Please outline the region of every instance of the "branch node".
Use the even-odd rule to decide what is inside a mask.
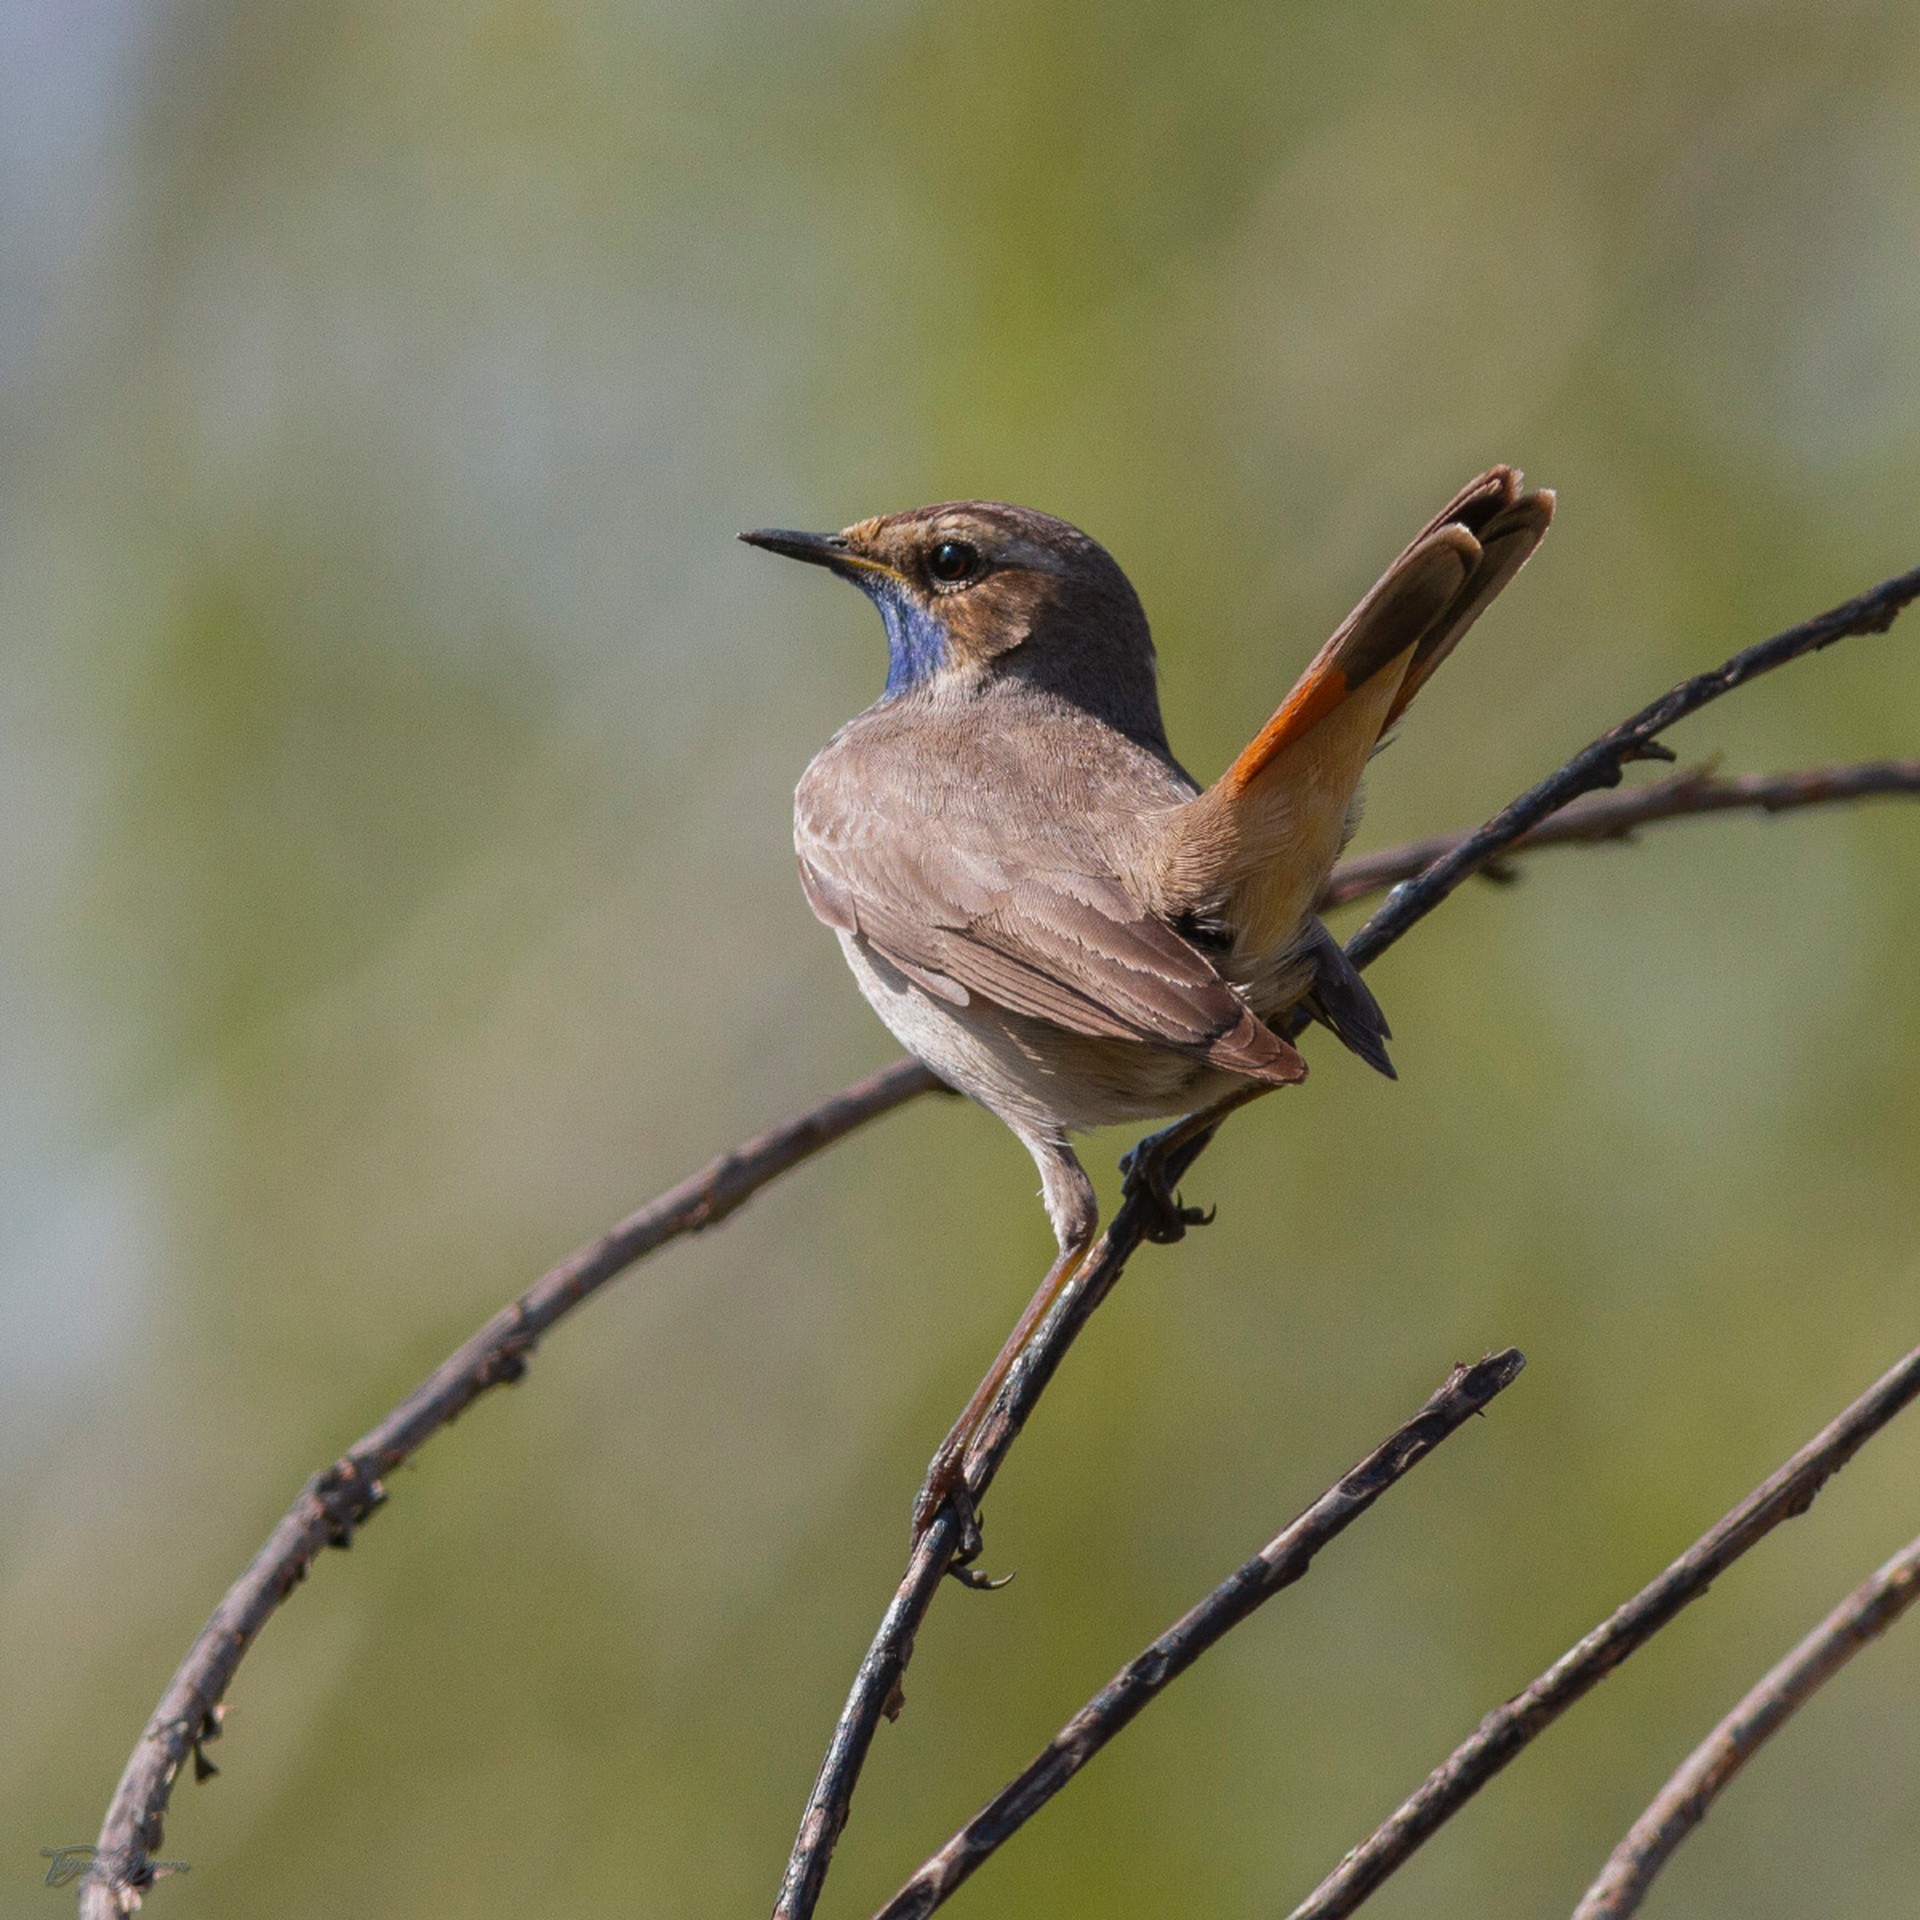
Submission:
[[[344,1550],[351,1547],[354,1531],[385,1503],[388,1494],[382,1482],[370,1475],[358,1460],[349,1454],[314,1479],[309,1489],[327,1524],[326,1545]],[[300,1577],[304,1579],[310,1560],[300,1567]]]
[[[534,1336],[526,1335],[487,1356],[476,1374],[476,1387],[483,1389],[497,1385],[515,1384],[525,1377],[528,1370],[528,1358],[535,1344]]]

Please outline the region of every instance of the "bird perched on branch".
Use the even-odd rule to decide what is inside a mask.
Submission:
[[[1008,1371],[1096,1235],[1096,1196],[1068,1136],[1094,1126],[1195,1112],[1241,1091],[1301,1081],[1307,1063],[1274,1024],[1298,1006],[1389,1077],[1387,1020],[1314,908],[1354,820],[1366,760],[1479,613],[1514,576],[1548,529],[1554,498],[1498,466],[1465,487],[1413,540],[1321,650],[1254,741],[1204,790],[1172,756],[1161,719],[1149,625],[1130,582],[1100,544],[1058,518],[1000,503],[958,501],[864,521],[831,535],[765,529],[742,540],[838,573],[874,600],[886,625],[890,664],[882,698],[841,729],[807,768],[796,793],[796,851],[809,905],[837,935],[862,992],[905,1048],[1012,1128],[1036,1161],[1060,1256],[939,1453],[916,1506],[916,1538],[950,1498],[976,1541],[964,1475],[966,1453]],[[1185,1217],[1163,1192],[1169,1237]]]

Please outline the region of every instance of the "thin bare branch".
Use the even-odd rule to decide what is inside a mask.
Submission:
[[[246,1652],[272,1613],[305,1576],[322,1547],[349,1545],[352,1534],[385,1500],[384,1480],[426,1440],[489,1388],[521,1378],[534,1345],[550,1326],[616,1275],[669,1240],[715,1226],[776,1177],[872,1120],[942,1083],[916,1061],[902,1060],[853,1084],[837,1095],[720,1157],[558,1264],[475,1333],[339,1460],[309,1482],[210,1617],[172,1679],[125,1769],[102,1826],[96,1858],[80,1889],[82,1920],[129,1913],[151,1880],[150,1856],[159,1846],[174,1777],[191,1753],[198,1774],[210,1770],[201,1748],[219,1732],[220,1702]]]
[[[322,1545],[343,1544],[384,1498],[382,1478],[487,1388],[519,1378],[532,1346],[556,1321],[613,1277],[670,1239],[716,1224],[762,1186],[854,1129],[941,1084],[914,1061],[900,1061],[728,1154],[564,1260],[457,1349],[413,1394],[305,1488],[219,1605],[170,1682],[121,1778],[100,1833],[98,1859],[81,1889],[81,1912],[91,1920],[128,1911],[149,1881],[149,1854],[158,1844],[174,1777],[190,1753],[204,1769],[203,1745],[219,1730],[220,1701],[260,1628],[305,1574]],[[881,1637],[898,1659],[869,1657],[824,1766],[856,1775],[881,1707],[894,1698],[913,1632],[931,1597],[918,1593],[911,1569]],[[1060,1301],[1054,1325],[1076,1329],[1118,1275],[1125,1252],[1088,1276],[1073,1298]],[[1335,890],[1342,901],[1354,900],[1408,870],[1404,853],[1369,856],[1369,873],[1336,875]],[[1854,602],[1883,626],[1913,594],[1910,575]],[[801,1843],[829,1852],[845,1810],[827,1827],[810,1808]],[[1058,1362],[1043,1355],[1020,1377],[1036,1393]],[[1148,1221],[1135,1217],[1121,1238],[1130,1252]],[[944,1522],[925,1544],[942,1546],[949,1556],[954,1542]],[[1002,1419],[1000,1452],[1013,1435]]]
[[[1719,1795],[1764,1742],[1859,1651],[1886,1630],[1920,1598],[1920,1538],[1896,1554],[1840,1604],[1757,1683],[1681,1765],[1629,1831],[1577,1907],[1572,1920],[1624,1920],[1639,1909],[1652,1882],[1676,1848],[1699,1825]]]
[[[1359,968],[1370,964],[1476,872],[1499,859],[1548,816],[1589,792],[1618,785],[1628,763],[1673,757],[1657,737],[1676,722],[1763,674],[1850,635],[1885,631],[1920,592],[1918,567],[1685,681],[1592,742],[1419,874],[1397,886],[1347,944],[1346,952]],[[896,1707],[915,1637],[940,1583],[937,1576],[916,1583],[910,1569],[863,1659],[808,1799],[773,1909],[774,1920],[811,1920],[883,1707]],[[1081,1328],[1119,1278],[1133,1252],[1164,1225],[1164,1210],[1147,1192],[1132,1190],[1016,1362],[967,1459],[967,1487],[977,1509],[1013,1441]],[[913,1563],[955,1550],[960,1530],[949,1503],[922,1538]],[[1209,1131],[1187,1141],[1162,1167],[1170,1184],[1183,1175],[1213,1137]],[[1302,1014],[1282,1026],[1291,1036],[1306,1024]]]
[[[851,1130],[940,1085],[932,1075],[909,1061],[843,1090],[781,1128],[726,1155],[574,1254],[475,1334],[374,1431],[308,1486],[227,1597],[175,1676],[122,1780],[101,1837],[102,1861],[120,1861],[119,1887],[139,1888],[145,1851],[108,1838],[150,1829],[158,1846],[159,1824],[178,1765],[217,1729],[217,1705],[264,1619],[287,1596],[287,1570],[304,1571],[320,1545],[362,1521],[372,1509],[365,1490],[488,1386],[505,1381],[534,1338],[614,1276],[673,1237],[717,1222],[759,1187]],[[1705,768],[1617,795],[1580,802],[1524,837],[1509,852],[1619,838],[1648,823],[1751,807],[1776,811],[1885,794],[1920,792],[1920,761],[1866,763],[1779,775],[1715,779]],[[1466,837],[1451,833],[1360,856],[1337,869],[1322,906],[1351,904],[1418,873]]]
[[[1911,569],[1832,609],[1735,654],[1717,668],[1689,678],[1594,741],[1409,882],[1403,882],[1346,945],[1357,967],[1367,965],[1451,892],[1548,817],[1588,793],[1619,785],[1625,767],[1636,760],[1673,758],[1658,737],[1686,717],[1758,677],[1849,636],[1886,631],[1920,592],[1920,568]]]
[[[1413,1852],[1549,1725],[1669,1622],[1773,1528],[1807,1510],[1825,1482],[1920,1392],[1920,1348],[1915,1348],[1652,1582],[1582,1639],[1525,1690],[1492,1712],[1415,1793],[1296,1908],[1289,1920],[1339,1920],[1355,1911]]]
[[[1640,787],[1590,795],[1565,807],[1510,845],[1508,857],[1557,846],[1588,845],[1631,839],[1647,825],[1734,811],[1777,813],[1879,797],[1920,796],[1920,758],[1839,765],[1770,775],[1717,776],[1711,766],[1696,767]],[[1434,836],[1356,857],[1338,866],[1320,903],[1322,911],[1357,901],[1414,876],[1464,843],[1464,832]],[[1481,867],[1483,876],[1506,877],[1504,869]]]
[[[1525,1357],[1510,1347],[1471,1367],[1459,1366],[1413,1417],[1336,1483],[1269,1543],[1134,1659],[1067,1723],[1035,1760],[919,1869],[875,1915],[875,1920],[924,1920],[1177,1677],[1271,1597],[1305,1576],[1318,1552],[1418,1463],[1518,1377]]]
[[[881,1717],[896,1717],[904,1700],[900,1685],[920,1626],[961,1542],[961,1526],[950,1503],[942,1508],[917,1544],[907,1570],[857,1672],[814,1783],[773,1909],[775,1920],[801,1920],[815,1909],[856,1785]],[[1072,1340],[1124,1269],[1125,1261],[1146,1236],[1154,1211],[1144,1196],[1127,1200],[1060,1296],[1035,1338],[1016,1363],[968,1461],[968,1482],[977,1503]]]

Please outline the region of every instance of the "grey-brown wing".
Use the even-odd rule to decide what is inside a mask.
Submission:
[[[1148,1041],[1198,1055],[1231,1071],[1278,1082],[1298,1080],[1306,1069],[1297,1052],[1253,1015],[1201,950],[1137,905],[1116,880],[1059,866],[1014,865],[1004,857],[927,834],[910,845],[883,833],[836,834],[802,815],[796,837],[803,885],[818,917],[861,938],[924,989],[958,1006],[977,996],[1012,1011],[1090,1037]]]

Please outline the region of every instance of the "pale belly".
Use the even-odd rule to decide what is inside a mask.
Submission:
[[[838,933],[842,949],[863,995],[903,1046],[952,1086],[969,1095],[1023,1136],[1053,1138],[1099,1126],[1177,1116],[1220,1097],[1243,1081],[1188,1056],[1140,1042],[1085,1037],[1008,1011],[976,998],[963,1009],[938,1000],[901,974],[851,933]]]

